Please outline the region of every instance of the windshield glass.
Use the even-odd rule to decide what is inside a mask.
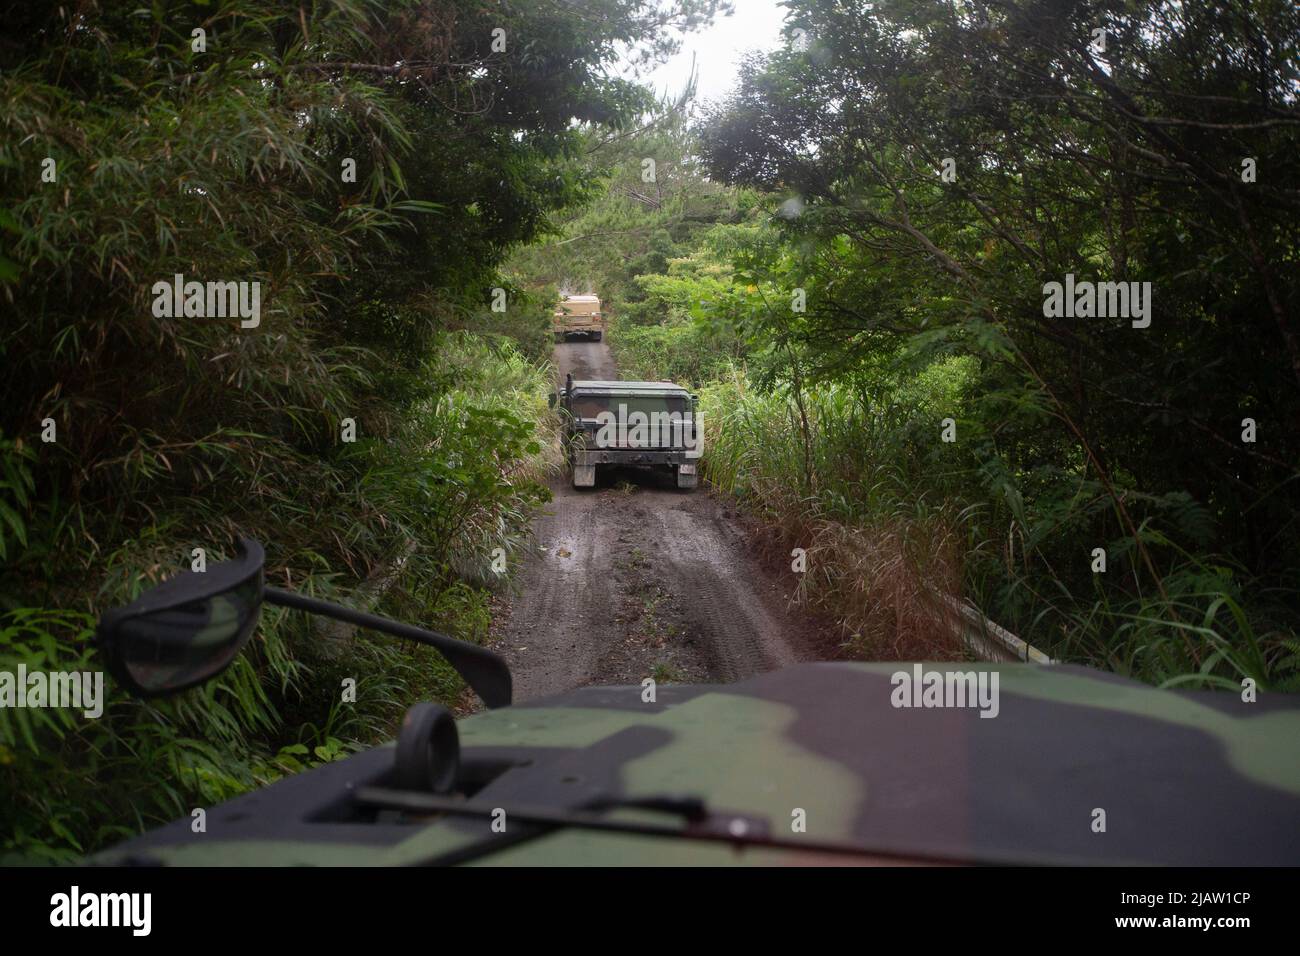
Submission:
[[[620,395],[588,395],[578,394],[571,400],[571,411],[576,418],[593,419],[602,412],[607,411],[626,417],[638,411],[647,415],[669,413],[685,414],[688,410],[685,396],[678,395],[658,397],[654,396]],[[625,409],[620,413],[620,405]]]

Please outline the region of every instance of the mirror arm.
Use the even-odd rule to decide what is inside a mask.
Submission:
[[[512,675],[504,659],[490,650],[431,631],[294,592],[268,586],[263,591],[266,602],[327,617],[435,647],[489,708],[509,706],[512,699]]]

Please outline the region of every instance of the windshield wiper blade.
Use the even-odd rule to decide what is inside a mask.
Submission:
[[[643,832],[653,835],[714,835],[732,841],[748,842],[766,837],[769,829],[766,819],[740,814],[713,813],[700,798],[663,795],[635,798],[599,797],[577,808],[567,809],[515,804],[505,807],[472,802],[460,798],[378,787],[359,788],[354,798],[357,802],[393,809],[473,817],[489,817],[504,810],[507,819],[546,826],[609,830],[621,832]],[[613,809],[637,809],[661,812],[680,817],[686,821],[686,828],[643,821],[612,820],[596,812]]]
[[[513,804],[505,807],[456,798],[377,787],[360,788],[354,796],[356,802],[389,809],[490,819],[504,811],[508,823],[526,825],[420,863],[424,865],[442,865],[462,862],[565,828],[729,844],[737,848],[763,848],[856,857],[866,856],[938,863],[972,862],[933,858],[929,854],[882,850],[853,843],[773,836],[766,819],[745,814],[711,811],[700,798],[657,795],[642,797],[602,797],[572,809]],[[683,826],[640,820],[611,819],[595,811],[611,809],[638,809],[665,812],[687,821]]]

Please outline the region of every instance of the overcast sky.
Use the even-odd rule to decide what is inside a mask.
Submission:
[[[686,35],[680,54],[642,79],[660,93],[676,94],[683,88],[690,74],[693,53],[699,77],[697,102],[722,97],[731,90],[741,56],[750,49],[768,51],[780,44],[780,30],[786,10],[778,5],[778,0],[732,0],[735,10],[731,16],[721,18],[708,30]]]

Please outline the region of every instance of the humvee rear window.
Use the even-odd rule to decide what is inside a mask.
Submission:
[[[601,412],[608,411],[620,415],[620,406],[625,406],[627,415],[637,412],[644,412],[647,416],[657,413],[670,413],[684,414],[688,411],[686,398],[682,396],[618,396],[575,395],[571,401],[572,414],[576,417],[586,419],[595,419]]]

